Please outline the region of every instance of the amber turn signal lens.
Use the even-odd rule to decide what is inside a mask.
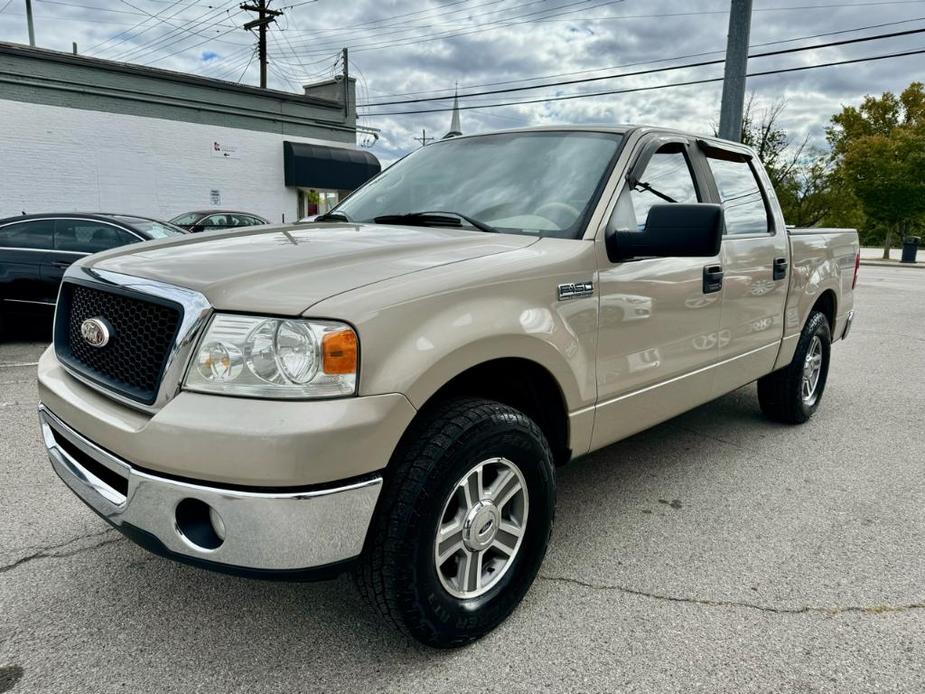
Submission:
[[[325,334],[322,340],[323,370],[325,374],[352,374],[357,372],[357,336],[352,330],[338,330],[340,331]]]

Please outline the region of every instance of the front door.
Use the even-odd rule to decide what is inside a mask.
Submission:
[[[592,446],[599,447],[639,431],[708,400],[712,391],[712,366],[718,361],[721,291],[705,291],[704,270],[720,264],[720,258],[648,258],[612,263],[607,255],[604,237],[598,239],[600,313],[598,351],[598,400]],[[654,204],[703,202],[702,155],[686,138],[653,136],[640,142],[636,163],[632,165],[633,179],[624,182],[607,229],[636,232],[644,227],[649,210]]]

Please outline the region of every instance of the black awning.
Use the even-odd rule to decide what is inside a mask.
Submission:
[[[327,189],[352,191],[380,172],[381,166],[377,158],[369,152],[361,150],[294,142],[284,141],[284,167],[285,185]]]

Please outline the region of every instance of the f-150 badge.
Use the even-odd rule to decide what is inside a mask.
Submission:
[[[563,300],[587,297],[593,295],[593,284],[590,280],[581,282],[560,284],[558,286],[558,296],[559,300]]]

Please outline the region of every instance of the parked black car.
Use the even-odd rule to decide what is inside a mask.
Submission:
[[[182,228],[192,233],[216,229],[225,229],[269,224],[268,220],[256,214],[227,210],[213,210],[194,211],[182,214],[170,220],[171,224]]]
[[[184,234],[183,230],[159,220],[119,214],[50,213],[27,215],[0,219],[0,334],[3,330],[4,318],[8,322],[11,317],[32,315],[52,317],[61,279],[66,269],[76,260],[89,254],[132,243]]]

